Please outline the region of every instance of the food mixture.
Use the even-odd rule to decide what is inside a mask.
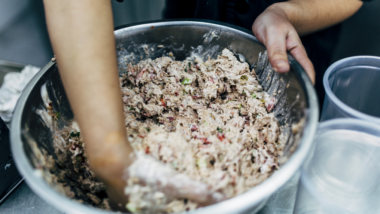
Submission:
[[[227,199],[242,193],[259,184],[267,178],[279,167],[278,160],[282,154],[285,142],[278,123],[272,111],[276,102],[275,98],[262,91],[254,70],[250,70],[247,63],[238,61],[231,51],[225,49],[217,59],[210,59],[204,62],[200,58],[181,61],[176,61],[168,57],[144,60],[135,65],[129,64],[126,72],[120,77],[120,81],[128,139],[135,150],[151,156],[195,180],[203,182],[211,186],[212,190],[222,193]],[[84,149],[84,145],[77,125],[74,121],[70,126],[56,132],[54,139],[58,161],[60,182],[65,183],[67,195],[105,209],[109,208],[104,186],[90,170]],[[132,212],[144,212],[152,203],[160,207],[160,212],[177,212],[196,209],[199,205],[187,199],[168,199],[161,193],[129,180],[125,191],[130,200],[126,207]]]

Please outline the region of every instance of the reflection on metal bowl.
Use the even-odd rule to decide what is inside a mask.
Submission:
[[[162,21],[146,23],[123,27],[115,31],[120,73],[124,71],[125,61],[132,61],[137,62],[142,59],[159,57],[173,54],[177,60],[183,60],[195,53],[206,57],[216,57],[226,46],[254,68],[265,91],[275,95],[278,101],[273,111],[285,131],[289,136],[279,170],[261,184],[242,194],[220,203],[195,210],[198,213],[235,213],[254,212],[259,210],[270,196],[290,179],[299,168],[307,156],[311,148],[312,140],[316,130],[318,118],[318,105],[314,88],[303,68],[299,64],[292,56],[288,55],[291,67],[291,71],[287,74],[278,74],[271,69],[265,52],[265,48],[249,31],[236,27],[214,22],[207,22],[200,20],[189,20],[179,21]],[[61,115],[57,125],[61,126],[74,118],[58,72],[55,62],[49,62],[32,80],[25,89],[16,107],[11,128],[11,140],[12,152],[19,170],[28,184],[34,192],[57,208],[68,213],[105,213],[106,211],[81,204],[60,194],[41,177],[35,171],[39,158],[35,152],[42,149],[50,153],[54,153],[52,142],[52,132],[45,125],[35,110],[44,108],[43,101],[40,94],[41,87],[45,84],[54,108]],[[298,132],[292,132],[292,125],[299,125]]]

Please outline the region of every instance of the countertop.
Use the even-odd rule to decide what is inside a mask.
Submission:
[[[34,213],[43,214],[62,214],[64,213],[56,209],[42,199],[38,196],[29,188],[25,182],[19,186],[15,192],[0,206],[0,213],[13,214],[36,214]],[[299,176],[299,171],[286,184],[273,195],[270,198],[268,202],[258,214],[292,214],[295,202],[297,191]]]

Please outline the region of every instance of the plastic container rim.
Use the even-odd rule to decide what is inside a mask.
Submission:
[[[323,80],[323,86],[325,90],[326,94],[333,104],[337,106],[343,111],[348,114],[354,116],[352,117],[358,118],[375,123],[380,124],[380,118],[378,117],[372,116],[354,109],[343,102],[332,92],[329,82],[329,77],[337,71],[339,71],[335,69],[340,65],[350,61],[361,59],[372,59],[380,61],[380,57],[364,55],[362,56],[355,56],[342,59],[330,65],[324,75]],[[359,64],[354,66],[364,66]],[[341,69],[343,68],[339,68],[339,70]]]

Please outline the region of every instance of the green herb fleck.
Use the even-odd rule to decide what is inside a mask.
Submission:
[[[217,127],[217,131],[221,133],[224,131],[220,128],[218,127]]]
[[[199,168],[207,168],[207,164],[206,160],[202,159],[198,159],[197,162],[198,169]]]
[[[246,93],[243,89],[242,94],[246,94]]]
[[[76,132],[75,134],[75,132],[71,132],[70,134],[70,138],[76,137],[80,137],[80,132]]]
[[[246,75],[242,75],[240,79],[243,80],[248,80],[248,77]]]
[[[144,128],[149,132],[150,132],[150,129],[148,128]]]
[[[60,113],[58,112],[56,112],[56,118],[57,120],[60,119]]]
[[[182,85],[187,85],[192,83],[192,80],[190,79],[185,79],[182,81]]]
[[[188,62],[188,66],[190,69],[191,65],[191,62]]]
[[[175,169],[177,169],[178,166],[177,161],[176,162],[175,160],[171,162],[172,167]]]
[[[251,95],[253,99],[257,98],[257,95],[255,93],[251,93],[253,94]]]
[[[138,212],[137,211],[136,205],[135,207],[132,203],[128,203],[126,206],[126,207],[130,212],[134,213]]]
[[[129,107],[129,109],[130,111],[135,110],[133,107]]]
[[[257,118],[261,117],[261,115],[259,114],[257,114],[256,117]]]
[[[185,68],[184,71],[187,72],[187,68]]]

